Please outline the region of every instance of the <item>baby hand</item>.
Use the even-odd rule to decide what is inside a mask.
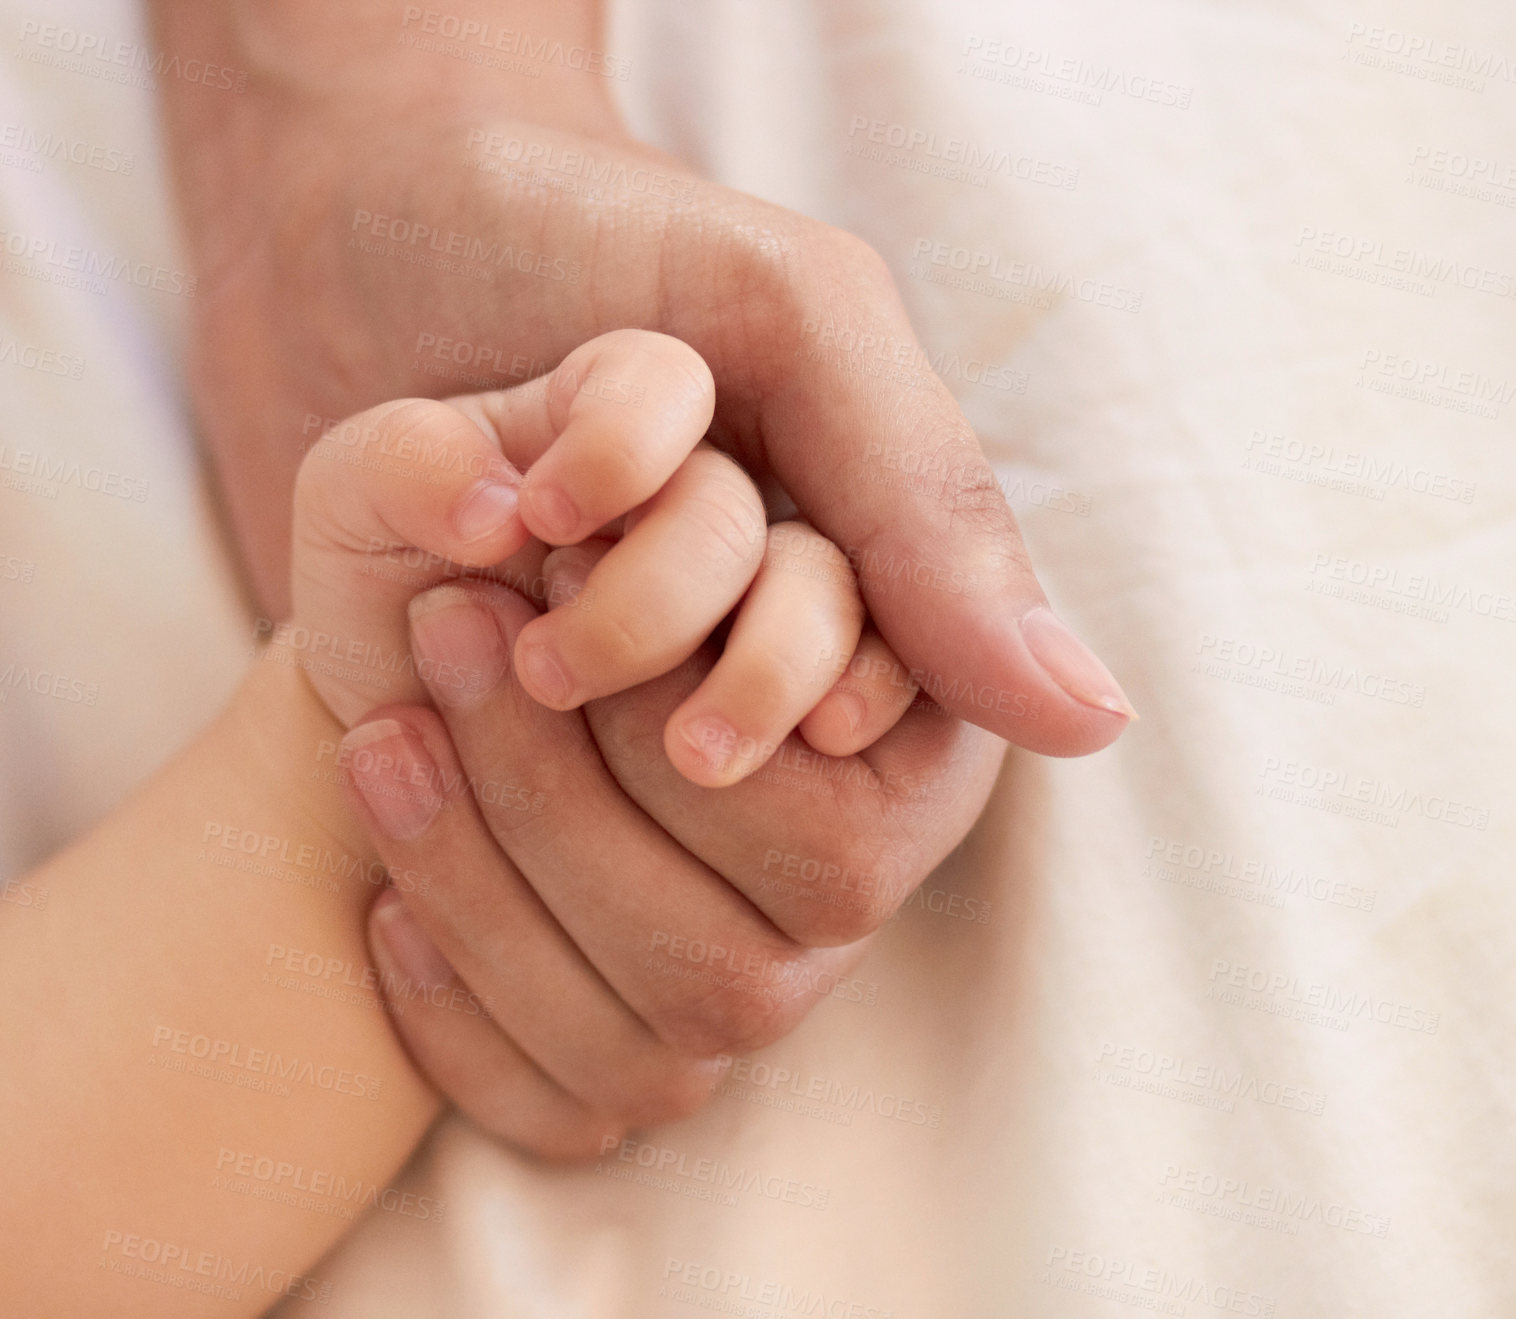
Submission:
[[[706,787],[733,784],[763,764],[794,728],[824,755],[850,756],[892,728],[914,698],[915,686],[878,634],[865,626],[863,602],[848,557],[803,522],[769,525],[755,485],[733,461],[702,441],[714,412],[711,373],[694,350],[668,336],[626,329],[589,341],[549,375],[516,388],[438,402],[412,399],[379,406],[335,427],[314,446],[302,465],[296,493],[292,620],[279,633],[335,716],[349,726],[379,704],[426,702],[425,688],[411,664],[406,606],[416,594],[465,574],[498,577],[555,607],[522,630],[513,659],[522,684],[542,703],[562,711],[651,680],[681,665],[730,617],[723,653],[712,671],[667,720],[663,746],[683,776]],[[447,681],[479,680],[461,671]]]

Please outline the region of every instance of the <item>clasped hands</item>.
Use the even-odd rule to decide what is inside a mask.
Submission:
[[[847,343],[917,344],[887,265],[855,237],[708,181],[626,137],[602,92],[586,80],[536,88],[530,113],[493,87],[385,48],[382,93],[313,87],[305,67],[270,61],[219,125],[170,106],[191,239],[205,274],[193,368],[196,399],[254,587],[270,613],[414,656],[399,676],[312,683],[348,731],[342,757],[376,854],[392,872],[427,878],[386,892],[370,915],[371,947],[386,984],[430,987],[391,995],[394,1024],[424,1074],[487,1131],[550,1157],[587,1157],[623,1130],[691,1112],[711,1094],[724,1056],[776,1040],[849,977],[869,938],[965,834],[987,798],[1007,740],[1046,755],[1084,755],[1119,736],[1132,709],[1104,666],[1051,612],[975,432],[918,350],[884,373]],[[466,158],[471,142],[515,137],[682,181],[661,195],[617,186],[601,195],[528,171],[481,171]],[[357,243],[358,216],[378,214],[552,258],[462,272],[399,240]],[[558,364],[550,376],[478,379],[418,349],[444,341],[490,349],[490,360]],[[196,165],[195,134],[215,131],[255,170]],[[342,461],[399,433],[421,464]],[[310,418],[340,419],[302,459]]]

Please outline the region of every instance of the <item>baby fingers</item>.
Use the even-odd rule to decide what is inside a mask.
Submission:
[[[734,462],[710,447],[701,447],[688,457],[665,485],[628,518],[625,536],[607,550],[600,541],[552,556],[559,574],[583,576],[572,607],[557,608],[523,628],[515,649],[516,671],[526,690],[543,704],[562,711],[667,673],[692,655],[744,595],[760,568],[766,541],[765,509],[756,487]]]

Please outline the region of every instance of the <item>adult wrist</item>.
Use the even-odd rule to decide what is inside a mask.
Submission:
[[[627,75],[626,62],[605,49],[601,0],[447,0],[446,5],[396,4],[391,0],[262,0],[211,6],[200,0],[153,0],[152,17],[158,41],[166,48],[215,60],[245,76],[244,91],[225,100],[263,101],[304,113],[330,113],[337,120],[374,115],[449,113],[473,104],[592,132],[619,127],[613,83]]]

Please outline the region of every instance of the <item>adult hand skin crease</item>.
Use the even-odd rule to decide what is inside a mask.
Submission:
[[[1045,755],[1083,755],[1112,743],[1134,715],[1111,674],[1051,613],[991,468],[949,390],[929,371],[911,383],[875,381],[819,342],[818,325],[911,345],[915,339],[885,262],[857,237],[703,179],[625,132],[606,77],[519,52],[498,68],[418,47],[429,10],[382,0],[152,0],[159,45],[249,74],[242,95],[165,79],[161,93],[186,233],[201,280],[190,366],[195,408],[258,605],[273,619],[288,616],[291,498],[301,457],[333,422],[390,399],[505,387],[548,372],[577,346],[612,328],[656,329],[689,343],[712,369],[718,401],[710,435],[767,491],[778,490],[853,563],[873,623],[947,719],[927,700],[863,758],[880,780],[910,785],[903,795],[859,782],[826,796],[797,791],[792,773],[705,790],[680,777],[661,750],[660,729],[715,661],[710,646],[677,673],[563,714],[530,702],[503,668],[498,688],[472,711],[391,706],[349,736],[397,739],[462,783],[534,779],[549,806],[528,818],[464,793],[415,837],[369,839],[387,866],[424,862],[436,880],[429,893],[387,893],[370,916],[373,955],[517,1012],[544,1010],[539,1036],[553,1039],[551,978],[512,979],[513,965],[608,977],[645,1027],[638,1047],[554,1057],[509,1020],[419,1009],[391,1018],[420,1069],[485,1130],[550,1157],[592,1156],[606,1130],[690,1111],[716,1082],[712,1060],[778,1038],[821,998],[901,904],[968,831],[990,792],[1008,740]],[[643,967],[649,943],[565,931],[600,911],[594,895],[636,876],[678,906],[702,895],[710,907],[709,941],[742,964],[785,967],[785,995],[760,1001],[742,983],[712,983]],[[603,51],[599,6],[586,0],[449,0],[446,14],[490,34],[527,33],[534,49]],[[530,622],[532,603],[469,586],[507,640]],[[940,491],[880,482],[880,452],[944,475]],[[500,905],[507,895],[542,918],[535,936]],[[791,864],[824,877],[813,885],[775,882]],[[647,930],[652,949],[691,930]]]
[[[485,387],[540,373],[597,333],[632,325],[680,337],[708,361],[719,387],[713,437],[761,483],[777,483],[809,521],[850,556],[878,628],[934,700],[951,712],[1040,754],[1084,755],[1114,741],[1135,713],[1106,668],[1049,610],[995,476],[949,390],[927,371],[912,383],[874,381],[817,345],[813,327],[827,324],[909,345],[916,341],[885,262],[857,237],[697,177],[677,161],[630,140],[612,102],[609,78],[548,63],[530,78],[405,44],[425,32],[425,10],[374,3],[231,5],[229,21],[205,6],[159,0],[159,28],[165,44],[251,71],[244,96],[176,88],[167,102],[190,238],[204,278],[192,371],[194,394],[259,600],[278,617],[287,600],[288,488],[300,455],[329,420],[399,395],[455,393],[460,383],[428,349],[447,339],[504,366]],[[604,49],[596,4],[492,3],[451,4],[447,14],[596,52]],[[592,186],[576,171],[512,165],[515,143],[552,163],[570,154],[667,178],[656,187]],[[871,478],[880,451],[916,457],[944,475],[940,491],[896,487]],[[452,272],[452,264],[489,272],[487,281]]]

